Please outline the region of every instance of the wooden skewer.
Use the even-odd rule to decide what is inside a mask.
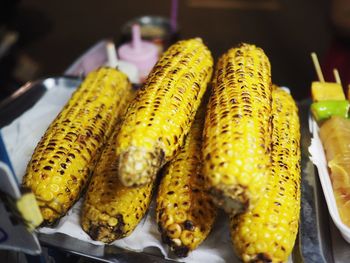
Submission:
[[[339,73],[337,69],[335,69],[337,68],[333,69],[333,72],[335,80],[337,84],[341,85],[341,81]]]
[[[325,82],[322,72],[317,56],[315,52],[312,52],[311,55],[313,62],[318,78],[320,82]]]

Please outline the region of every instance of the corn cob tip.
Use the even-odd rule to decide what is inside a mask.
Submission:
[[[171,252],[175,254],[178,257],[187,257],[189,252],[195,248],[199,244],[193,245],[193,240],[195,235],[200,238],[197,234],[200,232],[198,226],[195,226],[195,222],[188,219],[181,223],[171,223],[170,225],[166,225],[171,221],[175,219],[170,215],[167,216],[167,220],[166,224],[162,223],[162,217],[164,210],[162,209],[161,211],[157,211],[158,221],[158,228],[162,238],[163,243],[169,246]]]
[[[252,257],[249,255],[243,255],[242,259],[243,259],[244,262],[261,263],[269,263],[273,262],[272,257],[265,253],[258,253],[258,254],[253,257]]]
[[[173,239],[163,232],[162,235],[162,242],[169,246],[171,252],[177,257],[187,257],[189,253],[190,249],[189,246],[183,245],[180,240],[181,239]]]
[[[43,221],[40,225],[40,227],[54,227],[58,224],[59,220],[61,217],[59,212],[55,211],[51,208],[47,207],[44,207],[40,206],[40,210],[42,215],[44,219]]]
[[[118,239],[125,237],[128,233],[124,229],[125,224],[122,215],[119,214],[115,216],[108,216],[108,219],[103,221],[99,220],[94,221],[96,220],[88,219],[92,216],[83,216],[82,223],[83,230],[94,240],[99,241],[106,243],[110,243]],[[96,209],[90,206],[89,208],[84,210],[83,212],[93,214]]]
[[[164,163],[164,153],[160,148],[156,151],[152,152],[138,147],[129,147],[127,150],[121,153],[119,159],[120,163],[119,170],[119,178],[122,184],[129,187],[143,185],[150,182],[155,178],[160,166]]]
[[[95,224],[91,222],[89,228],[87,229],[84,228],[84,230],[93,240],[100,241],[106,243],[110,243],[114,241],[123,237],[121,228],[119,227],[111,227],[107,225],[105,225]]]
[[[45,200],[41,200],[43,199],[38,195],[36,197],[43,219],[42,224],[41,222],[40,227],[52,227],[50,228],[56,227],[59,222],[60,219],[65,215],[62,211],[66,209],[62,203],[58,200],[55,198],[49,201]]]

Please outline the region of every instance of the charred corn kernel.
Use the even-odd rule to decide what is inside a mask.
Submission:
[[[126,75],[114,69],[108,68],[102,68],[89,74],[81,85],[74,93],[57,117],[51,124],[38,144],[30,161],[23,179],[23,186],[28,187],[34,192],[46,225],[51,225],[64,215],[79,197],[100,154],[103,145],[113,129],[118,113],[126,104],[128,95],[132,90]]]
[[[201,107],[183,146],[178,154],[168,165],[165,170],[164,176],[160,184],[157,199],[157,204],[156,213],[158,225],[164,242],[169,245],[176,255],[183,257],[202,243],[209,233],[212,227],[216,214],[216,209],[213,204],[210,195],[204,190],[204,179],[201,170],[201,155],[199,154],[201,150],[202,134],[204,119],[204,107]],[[169,225],[169,218],[173,219]]]
[[[204,162],[204,173],[207,184],[215,202],[229,213],[238,212],[245,209],[250,205],[255,203],[260,198],[264,191],[269,163],[269,149],[271,133],[269,129],[269,122],[271,110],[271,93],[272,87],[271,82],[270,63],[263,50],[253,45],[242,44],[238,47],[231,49],[220,58],[217,65],[213,83],[213,88],[209,103],[205,122],[203,154]]]
[[[117,154],[120,160],[119,175],[121,182],[127,186],[142,185],[152,180],[161,166],[173,158],[183,143],[184,137],[188,132],[208,83],[211,77],[213,60],[209,51],[199,38],[176,42],[162,56],[149,75],[144,87],[138,92],[137,96],[128,111],[117,139]]]
[[[273,99],[272,108],[272,129],[271,166],[265,195],[258,201],[255,207],[242,214],[231,217],[232,234],[232,238],[235,249],[244,262],[285,262],[292,251],[297,234],[300,208],[300,131],[297,108],[291,96],[286,92],[281,89],[276,89],[272,95]]]
[[[131,188],[126,187],[121,184],[117,176],[118,164],[115,153],[116,147],[115,141],[120,127],[120,123],[109,140],[93,173],[92,180],[88,187],[86,197],[84,201],[81,224],[84,231],[88,233],[92,239],[108,243],[112,242],[117,239],[130,235],[143,217],[147,210],[151,199],[154,182],[153,181],[143,186]]]

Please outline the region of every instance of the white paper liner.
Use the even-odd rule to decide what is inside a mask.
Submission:
[[[326,201],[330,215],[337,228],[339,229],[342,235],[347,242],[350,243],[350,228],[343,223],[339,215],[335,199],[331,181],[324,149],[321,140],[319,136],[319,128],[315,120],[310,116],[309,121],[310,132],[312,133],[313,137],[311,140],[311,144],[309,147],[310,159],[314,164],[317,168],[319,177]]]
[[[35,147],[49,125],[57,115],[63,106],[69,99],[73,90],[63,86],[56,86],[55,88],[49,89],[39,101],[29,110],[1,130],[5,145],[19,181],[21,181],[27,165]],[[179,260],[185,262],[209,262],[213,263],[228,262],[239,262],[233,251],[230,238],[228,223],[228,218],[222,213],[218,218],[212,231],[207,239],[194,251],[186,258]],[[167,246],[162,244],[160,235],[158,231],[155,219],[154,200],[149,211],[149,212],[135,230],[130,236],[112,243],[114,245],[127,249],[140,252],[149,247],[157,247],[166,258],[167,256]],[[38,230],[43,233],[62,233],[92,244],[103,245],[103,243],[94,241],[84,232],[80,226],[79,221],[81,203],[81,199],[70,210],[66,216],[61,219],[59,225],[54,228],[42,228]]]

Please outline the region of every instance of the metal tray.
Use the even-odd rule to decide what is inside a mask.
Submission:
[[[349,262],[350,254],[350,245],[346,243],[330,219],[319,180],[317,170],[309,159],[308,146],[309,148],[311,138],[308,125],[309,109],[311,100],[305,100],[298,103],[301,123],[301,146],[302,156],[301,165],[302,169],[301,196],[301,206],[300,225],[299,232],[293,253],[293,262],[338,263]],[[106,50],[106,40],[102,40],[87,51],[68,68],[63,74],[76,77],[55,77],[43,79],[28,83],[15,92],[15,93],[0,103],[0,128],[8,124],[27,110],[49,89],[53,88],[58,85],[63,85],[74,88],[81,82],[80,76],[97,67],[105,63],[107,59]],[[141,253],[132,252],[112,246],[97,246],[60,234],[49,235],[43,234],[38,234],[42,245],[56,248],[73,253],[106,261],[119,262],[171,262],[163,259],[158,250]]]
[[[311,142],[311,136],[308,123],[309,117],[310,100],[305,100],[298,103],[299,109],[299,114],[301,126],[301,167],[302,171],[301,178],[301,208],[299,234],[299,242],[301,257],[304,262],[325,263],[333,263],[333,254],[331,241],[330,224],[329,216],[322,190],[317,173],[317,170],[309,158],[308,148]]]
[[[40,79],[32,82],[28,82],[13,93],[13,94],[2,101],[0,101],[0,129],[8,124],[34,105],[41,97],[45,93],[47,89],[51,89],[60,84],[69,87],[77,87],[81,83],[81,79],[77,77],[52,77],[50,78]]]
[[[164,259],[163,255],[156,249],[151,249],[147,251],[140,252],[140,253],[124,249],[116,246],[110,245],[99,246],[84,242],[66,235],[57,233],[58,234],[40,234],[38,235],[40,242],[43,246],[54,248],[74,254],[98,260],[107,262],[130,263],[134,262],[155,263],[165,263],[176,262],[178,261]]]
[[[317,173],[317,170],[309,159],[308,146],[309,148],[311,138],[308,123],[310,100],[305,100],[298,103],[300,116],[302,137],[301,142],[302,157],[301,164],[302,169],[301,196],[301,212],[299,233],[293,253],[293,262],[322,263],[330,263],[334,262],[338,263],[349,262],[350,254],[350,245],[344,241],[339,232],[334,226],[330,219]],[[62,234],[39,234],[38,236],[40,241],[43,246],[51,247],[92,258],[110,262],[175,262],[170,260],[165,260],[157,249],[153,249],[139,253],[108,245],[102,246],[93,245]],[[6,100],[0,103],[0,128],[6,125],[21,114],[30,108],[47,90],[59,85],[75,88],[81,83],[81,79],[74,77],[52,77],[28,83]]]

